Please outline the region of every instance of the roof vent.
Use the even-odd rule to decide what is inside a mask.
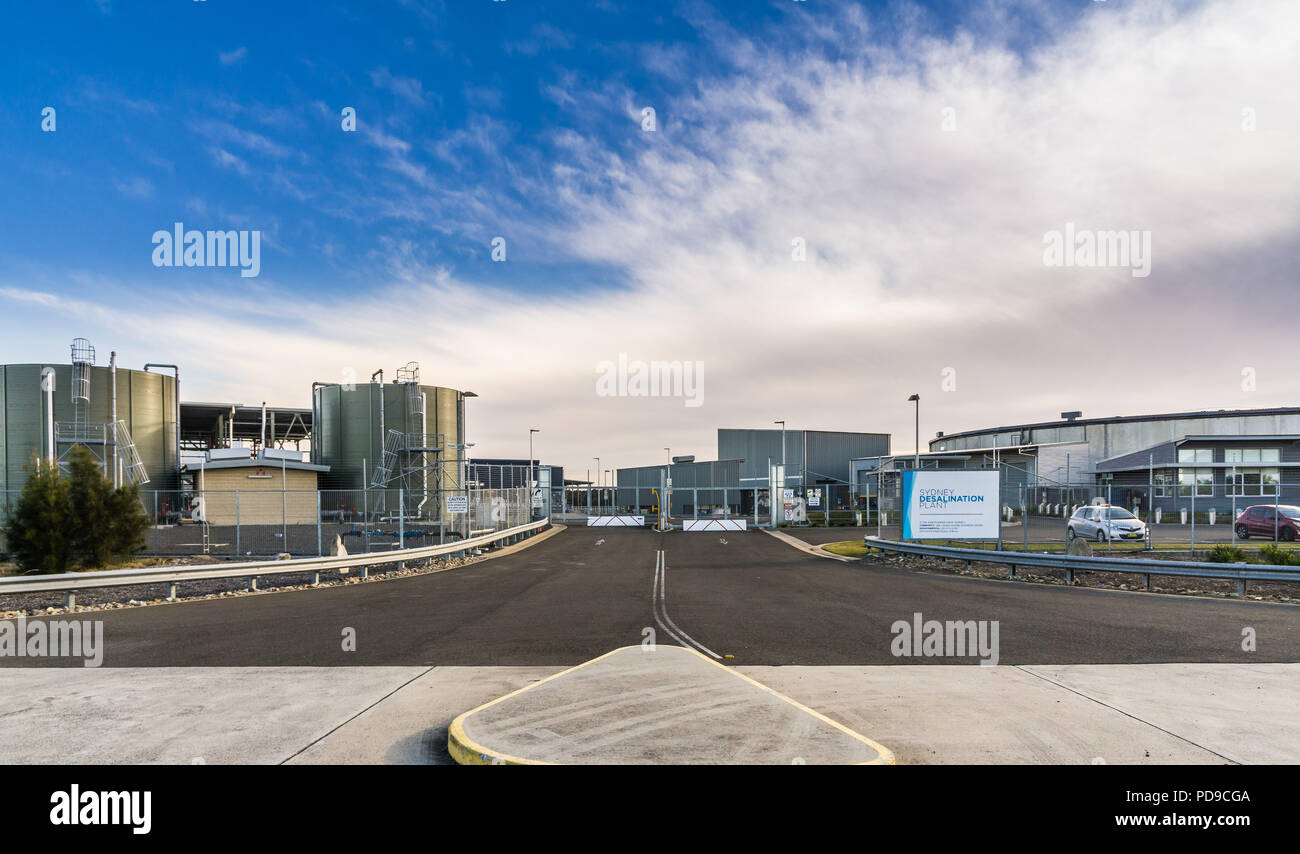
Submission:
[[[1061,413],[1061,418],[1067,421],[1073,421],[1082,416],[1082,411],[1067,411]]]

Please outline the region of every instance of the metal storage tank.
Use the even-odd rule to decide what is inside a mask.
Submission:
[[[450,388],[408,383],[372,383],[340,384],[315,384],[313,391],[312,461],[330,467],[330,473],[322,477],[322,489],[360,489],[370,485],[376,465],[382,462],[385,437],[389,431],[396,430],[405,434],[418,433],[441,438],[441,443],[430,440],[429,445],[442,451],[443,488],[460,488],[457,444],[464,444],[463,393]],[[430,471],[428,487],[430,491],[440,488],[436,472]],[[417,404],[412,390],[413,385],[424,398]],[[421,403],[425,409],[423,422],[418,417]],[[400,485],[395,479],[390,485],[395,488]],[[431,457],[428,465],[438,465]],[[412,482],[405,488],[417,488]]]
[[[45,395],[41,388],[41,373],[48,366],[55,372],[54,421],[67,423],[76,420],[72,398],[73,372],[72,365],[16,364],[0,366],[0,490],[21,490],[27,479],[26,468],[35,457],[46,454]],[[125,422],[150,480],[145,490],[176,489],[178,472],[176,379],[166,374],[116,368],[116,418]],[[89,401],[82,418],[92,426],[112,421],[114,372],[109,366],[88,367]]]

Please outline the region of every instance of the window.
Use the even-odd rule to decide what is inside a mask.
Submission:
[[[1275,494],[1279,481],[1279,468],[1239,468],[1225,472],[1225,479],[1226,495],[1231,496],[1270,496]]]
[[[1173,496],[1173,485],[1176,475],[1171,471],[1159,471],[1154,474],[1154,488],[1156,497],[1166,498]]]
[[[1279,463],[1281,459],[1281,450],[1277,448],[1231,448],[1225,450],[1225,462],[1230,464],[1239,463]]]
[[[1213,496],[1213,470],[1208,468],[1199,468],[1195,469],[1178,469],[1179,497],[1204,496]]]
[[[1178,450],[1178,461],[1180,464],[1187,463],[1213,463],[1213,449],[1187,449],[1183,448]]]

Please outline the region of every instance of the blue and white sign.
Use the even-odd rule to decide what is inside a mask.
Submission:
[[[903,477],[902,539],[998,539],[1000,531],[999,507],[1000,497],[999,473],[995,471],[904,471]]]

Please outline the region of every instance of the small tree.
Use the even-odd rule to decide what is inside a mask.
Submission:
[[[68,481],[60,475],[57,465],[36,459],[28,469],[29,477],[19,498],[9,515],[5,527],[7,548],[17,563],[25,570],[40,573],[57,573],[67,571],[74,555],[74,545],[78,532],[77,520],[73,512]]]
[[[131,555],[143,548],[145,532],[151,523],[140,502],[136,485],[115,489],[103,472],[100,463],[85,447],[77,446],[69,454],[67,475],[60,474],[57,466],[37,461],[30,470],[31,475],[6,526],[6,534],[10,550],[21,567],[28,571],[44,573],[63,572],[77,565],[89,568],[100,568],[114,561]]]

